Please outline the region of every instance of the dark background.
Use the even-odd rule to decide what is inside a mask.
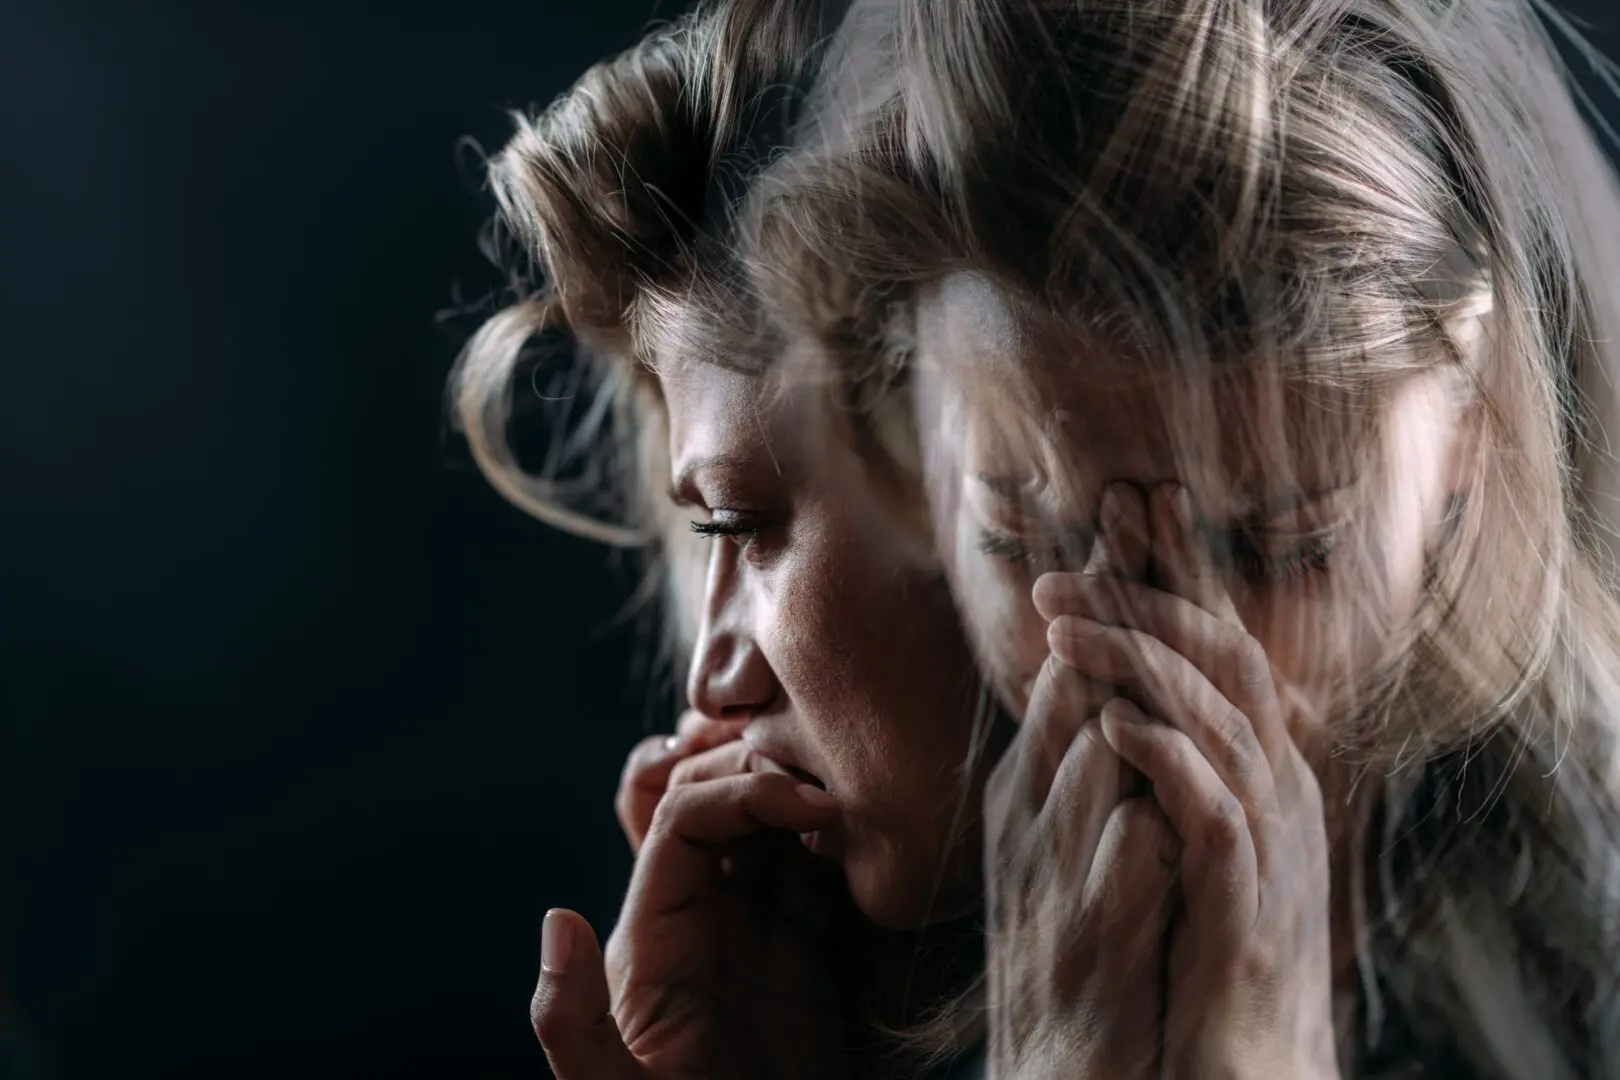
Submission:
[[[574,905],[606,933],[630,864],[609,797],[626,748],[667,711],[632,664],[643,637],[613,620],[634,579],[598,549],[531,523],[496,497],[439,429],[444,376],[476,318],[438,321],[438,312],[482,295],[502,280],[480,255],[477,230],[493,209],[464,136],[494,150],[511,130],[504,109],[550,101],[594,59],[630,44],[649,21],[680,9],[654,0],[487,0],[441,4],[4,3],[0,4],[0,281],[3,327],[0,637],[0,929],[11,1044],[25,1043],[37,1077],[541,1077],[546,1067],[526,1021],[544,908]]]
[[[651,0],[485,0],[445,4],[45,3],[0,2],[0,461],[0,1007],[0,1077],[541,1077],[546,1070],[525,1019],[544,908],[563,903],[610,927],[629,862],[609,802],[624,751],[653,723],[668,724],[667,696],[633,667],[645,639],[615,619],[634,577],[599,550],[526,521],[487,488],[440,429],[443,378],[474,320],[436,317],[500,284],[475,242],[490,207],[463,136],[495,149],[510,130],[503,108],[550,101],[586,66],[680,6]]]

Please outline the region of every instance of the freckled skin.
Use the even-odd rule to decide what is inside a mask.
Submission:
[[[815,851],[841,864],[857,906],[880,926],[907,927],[957,916],[978,903],[978,806],[984,768],[964,776],[978,700],[978,677],[945,579],[898,526],[891,504],[854,450],[838,437],[821,389],[807,385],[767,394],[763,379],[705,363],[667,364],[661,374],[670,419],[671,459],[677,494],[697,521],[724,520],[746,511],[759,525],[745,547],[732,537],[712,539],[690,690],[693,706],[711,715],[750,716],[770,746],[819,779],[840,801],[841,823],[816,838]],[[954,837],[952,827],[962,806],[970,809]]]

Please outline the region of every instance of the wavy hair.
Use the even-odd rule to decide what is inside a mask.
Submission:
[[[795,281],[845,273],[911,296],[959,271],[978,274],[1093,347],[1177,370],[1270,363],[1334,388],[1368,388],[1392,373],[1446,368],[1463,384],[1481,429],[1448,538],[1430,557],[1424,605],[1389,661],[1347,695],[1334,736],[1383,786],[1368,872],[1350,871],[1371,933],[1359,943],[1366,1028],[1357,1042],[1368,1074],[1394,1076],[1450,1065],[1502,1080],[1620,1075],[1620,622],[1613,577],[1620,490],[1605,435],[1620,432],[1620,186],[1576,98],[1553,31],[1595,60],[1554,11],[1518,0],[874,0],[847,24],[817,139],[753,199],[748,230],[752,272],[784,314],[804,305]]]

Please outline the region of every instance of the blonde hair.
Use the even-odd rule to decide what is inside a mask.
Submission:
[[[826,388],[846,423],[834,431],[860,452],[873,482],[887,488],[896,519],[924,561],[933,556],[908,399],[894,390],[905,374],[889,325],[895,316],[886,282],[837,272],[777,277],[746,261],[746,209],[752,192],[786,165],[779,157],[798,142],[797,123],[826,110],[815,81],[833,30],[848,7],[844,0],[713,0],[587,72],[567,93],[538,115],[515,115],[516,134],[488,163],[488,180],[499,207],[492,240],[511,274],[512,303],[490,318],[466,345],[449,382],[451,412],[484,475],[514,506],[562,530],[648,555],[649,590],[662,588],[668,663],[679,667],[696,638],[704,547],[670,498],[669,426],[656,369],[661,358],[692,355],[766,376],[788,342],[812,341],[827,357]],[[562,386],[547,455],[538,463],[522,460],[511,433],[519,393],[536,365],[560,365]],[[894,958],[888,934],[860,926],[844,944],[853,977]],[[877,1070],[910,1065],[905,1050],[882,1041],[859,1049]],[[893,1035],[872,1015],[886,1009],[852,985],[851,1018]],[[794,303],[782,303],[781,285],[790,280]]]
[[[761,0],[705,4],[586,72],[571,89],[538,115],[514,114],[515,135],[487,164],[488,179],[500,211],[492,226],[497,254],[511,272],[512,303],[487,320],[465,347],[450,378],[451,413],[482,472],[507,500],[543,522],[607,545],[641,551],[648,557],[648,592],[664,588],[667,659],[677,670],[695,635],[703,549],[666,495],[669,474],[667,421],[652,358],[671,349],[725,353],[743,363],[760,342],[725,260],[732,211],[755,174],[787,136],[780,112],[792,109],[798,83],[811,65],[832,4],[780,6]],[[526,375],[546,366],[562,368],[563,391],[552,399],[551,438],[543,461],[521,461],[512,437],[514,409]],[[668,316],[683,306],[697,313],[697,328]]]
[[[749,223],[752,264],[782,306],[798,304],[791,276],[844,273],[914,290],[968,270],[1059,321],[1094,347],[1182,367],[1272,359],[1309,378],[1357,389],[1397,372],[1441,365],[1465,380],[1481,429],[1451,537],[1432,556],[1426,602],[1403,655],[1358,692],[1341,748],[1388,772],[1375,878],[1359,886],[1375,917],[1375,938],[1363,948],[1367,1014],[1374,1030],[1384,1009],[1415,1043],[1380,1066],[1391,1074],[1447,1052],[1480,1075],[1517,1079],[1620,1074],[1620,684],[1620,619],[1613,590],[1617,474],[1603,437],[1620,433],[1614,382],[1620,355],[1620,187],[1575,102],[1547,24],[1568,30],[1556,14],[1520,0],[952,0],[874,2],[846,45],[821,138],[756,195]],[[1391,1042],[1370,1029],[1364,1050]]]
[[[668,428],[656,372],[658,358],[685,355],[766,375],[789,341],[813,340],[827,353],[826,387],[847,422],[838,432],[863,453],[875,481],[892,493],[897,521],[922,559],[931,555],[909,412],[903,396],[889,393],[903,368],[888,352],[886,287],[841,273],[795,278],[797,304],[777,322],[764,314],[759,277],[736,257],[737,233],[747,199],[795,139],[829,40],[848,0],[712,0],[587,72],[566,94],[537,116],[514,115],[517,132],[487,166],[499,213],[492,228],[512,272],[513,303],[486,321],[465,348],[450,378],[451,413],[482,472],[509,501],[543,522],[608,545],[644,551],[665,592],[672,656],[689,649],[696,631],[702,550],[668,496]],[[564,337],[565,398],[578,417],[559,408],[549,456],[535,468],[520,461],[510,433],[516,394],[535,363],[556,359],[558,334]]]
[[[1520,1079],[1620,1073],[1616,906],[1620,901],[1620,782],[1614,750],[1620,713],[1620,626],[1611,585],[1618,476],[1602,436],[1620,430],[1613,384],[1620,313],[1620,201],[1612,171],[1572,101],[1554,44],[1527,0],[1304,0],[1284,5],[1251,0],[858,0],[787,156],[750,154],[716,227],[712,191],[761,88],[814,76],[831,14],[759,0],[708,7],[594,70],[543,116],[525,119],[490,171],[505,221],[544,274],[471,342],[451,384],[456,410],[481,465],[502,493],[540,518],[624,546],[679,535],[655,478],[667,476],[667,436],[649,355],[669,346],[670,308],[695,302],[712,315],[705,342],[804,332],[837,345],[848,395],[883,403],[904,379],[905,303],[913,289],[969,269],[1124,353],[1215,363],[1271,355],[1319,378],[1354,386],[1381,372],[1445,363],[1467,374],[1486,421],[1459,526],[1437,558],[1410,656],[1363,699],[1344,740],[1390,770],[1375,879],[1362,884],[1377,926],[1364,951],[1370,1020],[1384,997],[1417,1044],[1386,1075],[1450,1051],[1481,1075]],[[580,513],[556,469],[523,470],[507,444],[513,377],[535,335],[557,324],[581,343],[600,427],[578,444],[607,469],[591,482],[625,500],[616,514]],[[889,423],[874,440],[910,474],[903,424]]]

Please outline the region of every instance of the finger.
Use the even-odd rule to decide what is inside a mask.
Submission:
[[[1105,686],[1085,677],[1072,666],[1049,657],[1035,682],[1024,722],[1008,753],[1015,775],[1013,794],[1022,799],[1030,812],[1038,812],[1046,803],[1053,779],[1082,726],[1112,694]]]
[[[1215,919],[1231,933],[1247,932],[1258,910],[1260,870],[1248,820],[1241,804],[1186,735],[1167,725],[1154,722],[1128,701],[1117,699],[1104,707],[1101,719],[1103,735],[1115,750],[1150,780],[1155,799],[1182,841],[1181,862],[1184,889],[1189,907],[1203,919]]]
[[[1195,665],[1232,706],[1249,718],[1255,734],[1274,773],[1280,773],[1287,761],[1291,744],[1275,677],[1263,646],[1239,623],[1220,619],[1188,599],[1140,582],[1101,583],[1078,575],[1049,575],[1048,595],[1054,609],[1098,623],[1134,630],[1157,640]]]
[[[673,788],[753,772],[768,772],[784,775],[791,775],[785,767],[761,755],[749,745],[736,740],[684,759],[675,766],[670,775],[669,787]]]
[[[1025,719],[1025,727],[1040,730],[1026,745],[1033,754],[1026,788],[1037,807],[1043,804],[1053,774],[1082,723],[1094,716],[1103,703],[1115,695],[1114,688],[1092,679],[1080,678],[1063,666],[1048,664],[1038,678]],[[1116,482],[1106,488],[1100,506],[1098,536],[1084,574],[1058,573],[1044,575],[1036,582],[1032,595],[1037,611],[1050,621],[1064,613],[1050,604],[1054,580],[1086,578],[1105,590],[1113,581],[1139,577],[1145,572],[1150,548],[1146,505],[1139,491],[1130,484]]]
[[[777,773],[748,773],[672,788],[660,803],[633,873],[625,904],[626,919],[635,911],[662,915],[685,904],[714,877],[726,852],[724,847],[771,828],[801,833],[827,828],[838,819],[837,800],[825,791]]]
[[[593,931],[583,918],[570,910],[554,909],[546,914],[542,932],[542,968],[531,1006],[531,1022],[557,1080],[631,1080],[642,1076],[642,1068],[625,1045],[613,1016],[602,954]]]
[[[1051,572],[1038,577],[1032,591],[1032,600],[1039,614],[1049,621],[1069,612],[1062,601],[1071,589],[1065,586],[1080,580],[1092,581],[1102,589],[1117,581],[1140,580],[1145,574],[1151,549],[1147,505],[1136,487],[1125,483],[1115,483],[1108,486],[1101,501],[1098,536],[1083,573]]]
[[[1157,981],[1178,877],[1181,846],[1179,836],[1156,801],[1148,797],[1132,797],[1119,802],[1111,812],[1100,836],[1091,874],[1080,894],[1083,908],[1099,929],[1102,941],[1096,960],[1100,984],[1126,986],[1144,979]]]
[[[1133,485],[1116,481],[1105,489],[1099,508],[1099,534],[1084,573],[1093,575],[1140,579],[1146,572],[1151,546],[1147,506],[1140,491]]]
[[[757,772],[769,772],[786,776],[792,775],[784,766],[760,754],[749,745],[739,740],[733,741],[680,761],[671,772],[668,785],[671,789],[728,777]],[[759,843],[767,838],[762,834],[749,838],[740,850],[728,854],[722,862],[722,869],[731,883],[744,892],[756,896],[770,895],[775,888],[775,869],[780,860],[777,856],[782,845],[773,842]],[[800,844],[796,838],[787,837],[794,846]]]
[[[1225,582],[1201,533],[1189,492],[1183,485],[1171,483],[1158,486],[1150,495],[1154,564],[1167,591],[1185,599],[1224,621],[1241,622]]]
[[[712,720],[693,710],[682,717],[676,736],[649,736],[634,747],[622,771],[615,799],[616,814],[633,852],[639,851],[657,805],[669,785],[672,770],[687,757],[739,738],[745,722]]]
[[[1237,709],[1192,662],[1157,638],[1131,629],[1105,626],[1087,619],[1066,615],[1049,625],[1048,639],[1054,654],[1093,678],[1131,689],[1142,701],[1147,710],[1187,735],[1216,771],[1222,783],[1241,800],[1246,811],[1258,821],[1273,812],[1277,795],[1275,777],[1249,718]]]
[[[633,748],[622,771],[615,799],[616,815],[633,852],[638,852],[657,805],[667,786],[671,771],[681,758],[676,752],[677,740],[675,736],[658,735],[643,739]]]
[[[1098,537],[1084,573],[1049,573],[1036,580],[1032,596],[1037,611],[1050,621],[1066,612],[1052,603],[1053,595],[1061,595],[1063,581],[1088,581],[1094,589],[1105,591],[1145,575],[1151,547],[1146,503],[1136,486],[1116,481],[1105,488],[1099,509]],[[1116,688],[1095,679],[1064,676],[1074,686],[1081,688],[1078,707],[1070,710],[1071,720],[1045,738],[1046,762],[1055,763],[1065,751],[1080,723],[1092,719],[1103,704],[1117,694]],[[1044,775],[1036,777],[1035,789],[1039,791]]]
[[[703,746],[711,746],[740,737],[743,729],[747,726],[748,720],[731,718],[713,718],[693,709],[687,709],[677,722],[676,734],[679,739],[688,740]]]
[[[1071,896],[1087,883],[1105,826],[1121,801],[1123,780],[1120,756],[1107,744],[1095,719],[1082,726],[1069,745],[1052,782],[1051,791],[1040,817],[1040,825],[1046,837],[1040,857],[1056,858],[1061,880],[1071,886]]]

